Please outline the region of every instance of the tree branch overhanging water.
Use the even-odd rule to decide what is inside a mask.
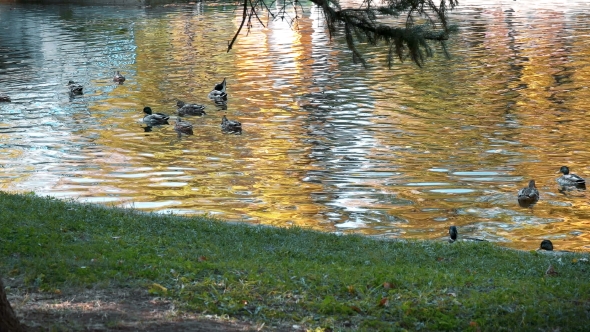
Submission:
[[[402,61],[409,58],[421,68],[426,58],[434,54],[429,42],[436,42],[440,44],[445,56],[449,56],[445,43],[453,29],[448,21],[447,12],[454,9],[458,4],[458,0],[441,0],[438,5],[432,0],[364,0],[358,8],[352,8],[352,4],[343,8],[338,0],[309,0],[322,10],[330,38],[338,33],[338,27],[342,26],[347,47],[352,51],[354,62],[361,62],[366,68],[366,62],[357,46],[360,42],[375,46],[381,43],[386,44],[387,54],[387,63],[390,68],[393,63],[395,57]],[[291,24],[301,17],[297,9],[303,7],[299,0],[290,1],[282,0],[274,12],[271,8],[275,1],[267,5],[268,0],[239,0],[243,10],[242,19],[239,27],[232,39],[228,44],[228,52],[232,49],[245,23],[248,30],[252,27],[253,17],[264,26],[258,14],[266,9],[269,20],[285,19],[289,11],[293,9],[294,15],[291,19]],[[405,21],[394,22],[393,19],[398,19],[405,16]]]

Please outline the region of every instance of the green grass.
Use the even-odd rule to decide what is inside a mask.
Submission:
[[[0,274],[22,281],[22,287],[48,292],[84,288],[144,288],[155,295],[170,297],[184,310],[226,315],[271,326],[294,324],[315,328],[330,328],[335,330],[520,331],[538,331],[558,329],[562,331],[584,331],[590,319],[590,267],[583,254],[551,255],[505,249],[491,243],[406,241],[385,241],[352,235],[341,236],[294,228],[286,229],[225,223],[207,218],[149,214],[127,209],[119,209],[27,195],[0,194]],[[544,274],[550,264],[559,275],[551,277]]]

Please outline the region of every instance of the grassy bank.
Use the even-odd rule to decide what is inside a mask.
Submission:
[[[298,229],[286,229],[229,224],[209,219],[157,215],[31,196],[0,193],[0,273],[6,278],[20,281],[18,287],[52,293],[81,289],[138,288],[147,289],[154,295],[173,299],[182,310],[225,315],[259,323],[264,322],[266,327],[299,325],[311,328],[331,328],[337,330],[480,330],[487,331],[542,330],[583,331],[590,320],[590,265],[581,254],[559,256],[508,250],[489,243],[404,241],[381,241],[359,236],[340,236]],[[548,266],[553,266],[558,275],[546,275]]]

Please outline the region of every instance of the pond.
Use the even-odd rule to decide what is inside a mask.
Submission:
[[[0,104],[0,190],[44,195],[156,212],[188,215],[207,214],[224,220],[280,226],[297,226],[330,232],[357,233],[386,238],[446,239],[449,225],[457,225],[461,236],[483,239],[518,249],[535,250],[543,238],[552,240],[556,249],[590,251],[590,205],[586,191],[559,192],[556,180],[561,165],[584,177],[590,178],[589,119],[586,109],[590,102],[590,16],[583,1],[518,1],[487,0],[462,5],[451,15],[460,30],[448,43],[449,60],[440,50],[420,68],[410,62],[397,62],[388,70],[382,48],[362,47],[369,68],[354,63],[340,35],[330,40],[319,12],[308,5],[295,26],[287,20],[270,23],[269,28],[255,27],[240,36],[232,51],[225,52],[241,17],[233,2],[200,2],[175,6],[123,7],[0,3],[0,92],[10,96],[13,102]],[[174,116],[177,99],[206,105],[207,116],[184,118],[194,125],[194,135],[178,137],[173,124],[146,129],[142,111],[144,106]],[[535,178],[542,199],[527,209],[517,205],[517,192]],[[219,109],[206,95],[222,79],[227,77],[228,109]],[[220,129],[221,116],[242,122],[243,135],[224,134]],[[70,97],[67,83],[70,79],[84,85],[84,95]],[[118,69],[127,79],[121,86],[111,80]]]

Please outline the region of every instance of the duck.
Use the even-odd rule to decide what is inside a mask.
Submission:
[[[570,169],[566,166],[562,166],[559,171],[559,173],[563,173],[564,174],[560,177],[556,179],[556,180],[559,185],[563,187],[574,187],[578,188],[585,189],[585,179],[575,174],[570,174]]]
[[[222,82],[216,84],[211,92],[209,92],[208,97],[209,99],[213,100],[217,103],[222,103],[226,101],[227,101],[226,84],[226,78],[224,78]]]
[[[113,78],[113,81],[119,83],[119,84],[123,83],[126,79],[123,75],[121,75],[119,71],[116,71],[116,72]]]
[[[11,98],[7,95],[3,94],[0,93],[0,102],[11,102]]]
[[[456,227],[457,226],[450,226],[449,231],[449,242],[451,242],[451,243],[456,241],[458,236],[458,231]]]
[[[83,86],[71,80],[68,82],[68,86],[70,90],[70,94],[73,95],[82,95],[83,93]]]
[[[542,241],[540,245],[540,249],[539,250],[553,251],[553,246],[551,241],[546,239]]]
[[[143,110],[143,112],[147,114],[143,117],[143,122],[147,124],[148,126],[169,124],[168,122],[169,116],[166,115],[161,113],[152,113],[152,109],[151,108],[146,106]]]
[[[539,193],[535,185],[535,180],[530,180],[528,186],[528,187],[520,189],[518,192],[518,201],[521,206],[526,207],[527,207],[537,202],[540,198]]]
[[[241,134],[242,130],[241,123],[237,121],[227,119],[226,115],[223,115],[222,121],[221,124],[221,128],[223,132],[233,133],[237,134]]]
[[[191,123],[184,121],[179,117],[177,117],[174,129],[178,134],[179,138],[182,134],[190,135],[193,135],[193,127]]]
[[[192,115],[197,116],[207,115],[206,114],[205,110],[204,112],[205,107],[204,105],[196,104],[187,104],[180,100],[178,100],[177,103],[177,108],[178,106],[177,113],[180,116]]]

